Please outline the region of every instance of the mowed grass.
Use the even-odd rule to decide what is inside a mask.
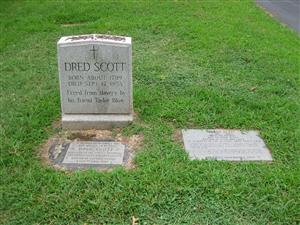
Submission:
[[[0,127],[1,131],[0,185],[0,224],[130,224],[133,216],[139,219],[140,224],[299,224],[300,162],[299,158],[300,142],[300,113],[299,88],[300,60],[299,53],[300,43],[297,34],[277,22],[256,6],[253,1],[159,1],[144,2],[50,1],[0,1],[1,23]],[[50,125],[60,118],[60,106],[56,50],[56,43],[61,36],[90,33],[113,34],[131,36],[133,40],[133,62],[134,108],[137,118],[135,123],[123,130],[124,135],[141,134],[145,136],[144,145],[135,158],[137,169],[128,171],[118,167],[111,172],[82,171],[73,173],[59,172],[42,165],[38,156],[38,147],[57,130]],[[238,163],[215,161],[190,161],[181,146],[173,140],[174,131],[183,128],[219,128],[260,130],[261,135],[271,150],[274,159],[273,163]]]

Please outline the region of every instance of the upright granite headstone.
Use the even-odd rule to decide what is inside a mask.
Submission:
[[[116,127],[122,127],[130,123],[133,119],[132,86],[132,57],[131,38],[127,37],[95,34],[86,35],[62,37],[57,43],[58,49],[58,59],[61,101],[62,117],[62,127],[68,129],[106,129]]]

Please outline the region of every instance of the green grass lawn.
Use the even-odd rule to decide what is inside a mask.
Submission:
[[[300,193],[300,102],[299,98],[300,42],[297,34],[280,24],[256,6],[254,1],[194,1],[131,2],[43,1],[1,1],[0,84],[0,120],[1,142],[0,175],[0,224],[130,224],[132,215],[139,218],[139,224],[300,224]],[[56,43],[61,36],[91,33],[114,34],[133,37],[133,62],[134,108],[138,118],[135,123],[123,130],[124,135],[141,134],[145,136],[144,145],[135,158],[137,169],[128,171],[118,167],[111,172],[98,172],[91,170],[72,173],[58,172],[41,164],[38,154],[39,145],[56,132],[51,124],[60,118],[60,106],[56,49]],[[274,159],[273,163],[238,163],[215,161],[190,161],[182,148],[172,137],[175,131],[181,128],[223,128],[260,130],[261,135],[271,150]]]

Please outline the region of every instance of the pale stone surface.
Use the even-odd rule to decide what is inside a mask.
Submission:
[[[86,35],[63,37],[57,42],[58,52],[58,61],[60,84],[61,106],[63,119],[62,124],[64,128],[71,127],[64,123],[64,115],[115,115],[133,115],[132,90],[132,55],[131,38],[127,37],[93,34],[91,35]],[[86,121],[84,117],[78,117],[77,129],[85,129]],[[124,125],[122,123],[116,123],[112,120],[112,126]],[[99,120],[94,122],[99,124],[103,121]],[[133,121],[129,120],[127,123]]]
[[[95,115],[91,114],[83,115],[85,114],[80,115],[64,114],[62,117],[62,125],[64,129],[78,130],[89,129],[108,129],[116,127],[124,127],[133,121],[133,116],[132,114],[126,115],[127,114],[121,115],[114,114],[112,115],[99,115],[95,114]]]
[[[209,159],[218,160],[241,161],[272,161],[272,157],[270,153],[263,140],[259,136],[258,131],[250,131],[228,130],[219,129],[213,130],[207,130],[189,129],[187,130],[182,130],[182,132],[185,150],[188,152],[190,159]]]
[[[125,149],[125,145],[118,142],[107,142],[85,141],[79,142],[72,142],[67,150],[66,154],[61,164],[78,164],[99,165],[122,165],[124,156]]]

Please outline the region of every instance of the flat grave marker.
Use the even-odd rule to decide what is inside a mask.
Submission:
[[[205,130],[193,129],[189,129],[185,130],[182,130],[183,140],[185,149],[189,155],[190,159],[198,159],[202,160],[206,159],[217,160],[242,161],[272,161],[272,157],[270,153],[263,140],[259,136],[258,131],[244,131],[234,130],[212,129]]]
[[[120,165],[122,164],[124,156],[125,147],[123,144],[116,142],[106,142],[84,141],[79,142],[72,142],[69,147],[63,160],[62,164],[85,164]]]
[[[60,145],[54,145],[50,150],[50,158],[55,164],[69,169],[92,168],[102,168],[104,169],[111,168],[118,165],[123,165],[128,157],[127,149],[125,145],[119,142],[113,141],[74,141],[68,144]]]

